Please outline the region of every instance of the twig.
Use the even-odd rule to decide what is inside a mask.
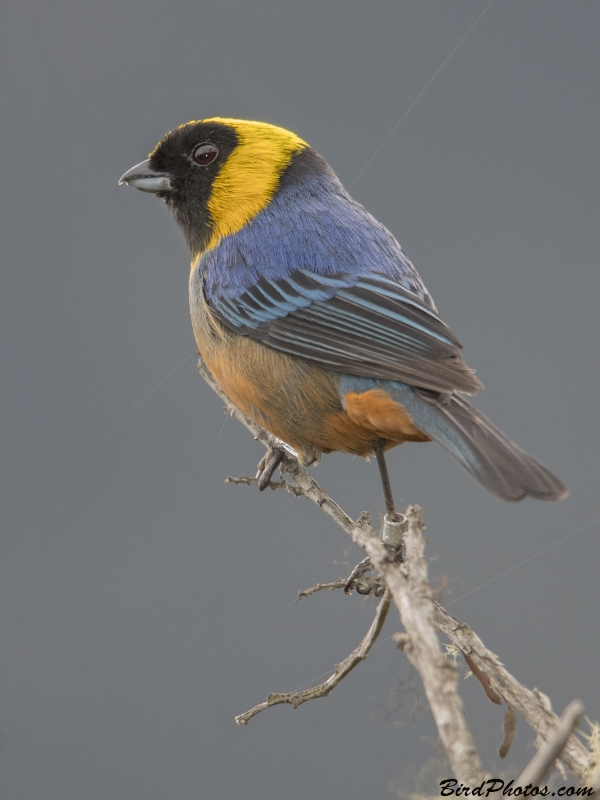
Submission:
[[[505,668],[496,654],[485,647],[479,637],[466,625],[460,622],[436,603],[435,608],[435,620],[438,630],[449,638],[469,659],[469,665],[475,664],[480,672],[485,675],[492,691],[501,697],[509,707],[519,712],[526,721],[542,740],[547,740],[558,725],[559,719],[552,710],[549,698],[537,689],[529,690],[514,678]],[[583,782],[587,772],[587,765],[590,753],[583,743],[575,736],[570,736],[561,755],[561,759],[571,771]]]
[[[357,648],[350,653],[340,664],[336,665],[334,673],[324,682],[307,690],[289,693],[271,693],[265,702],[259,704],[243,714],[235,717],[235,721],[240,725],[247,725],[251,718],[266,709],[279,704],[290,704],[293,708],[297,708],[302,704],[310,700],[325,697],[348,675],[350,671],[366,658],[371,648],[381,631],[391,604],[391,595],[387,590],[378,605],[375,617],[367,633]]]
[[[308,597],[315,593],[325,590],[334,590],[345,587],[347,580],[344,578],[340,578],[336,581],[323,584],[319,583],[314,586],[304,590],[299,590],[296,601],[297,602],[301,599]]]
[[[555,730],[551,733],[526,767],[516,782],[517,785],[523,787],[529,784],[539,786],[548,771],[556,760],[561,754],[566,745],[568,740],[580,721],[584,710],[583,704],[578,700],[574,700],[565,709]]]
[[[265,488],[271,488],[272,490],[283,489],[297,497],[301,496],[304,494],[301,488],[284,480],[279,481],[270,481]],[[246,476],[235,477],[229,476],[223,481],[227,484],[240,485],[259,485],[259,478],[253,478]]]

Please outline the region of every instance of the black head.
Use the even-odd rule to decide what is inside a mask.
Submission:
[[[148,159],[127,172],[120,181],[161,197],[171,208],[194,255],[214,245],[223,237],[238,231],[269,204],[285,176],[288,181],[300,178],[305,172],[328,170],[327,164],[309,148],[306,142],[287,130],[262,122],[215,118],[185,124],[171,132],[159,143]]]
[[[193,253],[203,250],[212,236],[213,222],[208,207],[214,181],[230,155],[239,143],[237,134],[232,127],[212,121],[189,122],[166,135],[149,156],[148,165],[152,171],[169,177],[169,188],[155,193],[171,208],[178,223],[182,229],[189,247]]]

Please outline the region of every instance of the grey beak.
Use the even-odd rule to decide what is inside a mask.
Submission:
[[[149,167],[149,159],[138,164],[122,175],[119,181],[119,185],[126,184],[145,192],[154,193],[172,191],[170,176],[166,173],[157,172]]]

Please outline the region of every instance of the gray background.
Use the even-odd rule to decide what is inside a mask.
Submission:
[[[520,680],[551,695],[558,712],[576,695],[584,700],[590,717],[599,719],[598,670],[599,398],[598,275],[600,3],[497,0],[361,177],[355,177],[485,7],[479,0],[368,2],[282,0],[170,2],[6,0],[1,27],[2,155],[2,513],[0,575],[0,796],[5,800],[167,800],[249,798],[391,797],[414,789],[414,773],[436,769],[436,733],[427,708],[412,714],[418,683],[388,638],[331,697],[299,709],[275,708],[241,729],[232,718],[275,690],[292,690],[321,675],[357,645],[373,615],[373,601],[326,594],[293,605],[297,589],[336,578],[362,553],[306,500],[222,485],[227,474],[251,473],[262,451],[197,376],[187,305],[188,254],[176,226],[160,202],[116,184],[120,174],[146,156],[166,131],[192,118],[219,115],[269,120],[298,132],[326,157],[355,196],[398,236],[487,387],[478,404],[512,437],[555,470],[571,490],[557,507],[529,501],[511,507],[486,494],[438,446],[405,445],[389,457],[397,499],[424,506],[432,573],[456,583],[451,611],[474,628]],[[334,454],[313,473],[350,513],[382,514],[383,502],[374,464]],[[487,769],[496,774],[506,767],[496,756],[502,715],[471,678],[460,685]],[[509,767],[514,773],[532,756],[532,734],[521,720]],[[550,549],[543,549],[594,519],[594,524]],[[393,614],[382,639],[400,628]]]

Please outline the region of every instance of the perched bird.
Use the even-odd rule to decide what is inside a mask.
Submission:
[[[232,402],[262,426],[295,449],[305,464],[316,462],[322,453],[340,451],[364,456],[377,455],[389,515],[395,514],[383,451],[407,441],[437,441],[484,487],[504,500],[517,501],[527,496],[554,501],[567,494],[562,482],[514,443],[463,398],[483,387],[460,357],[461,344],[440,317],[423,282],[391,233],[349,196],[328,164],[306,142],[287,130],[261,122],[216,118],[186,123],[166,135],[147,159],[124,174],[120,182],[157,195],[171,208],[193,255],[189,285],[192,324],[199,350],[209,370]],[[261,483],[264,487],[278,462],[274,457]]]

